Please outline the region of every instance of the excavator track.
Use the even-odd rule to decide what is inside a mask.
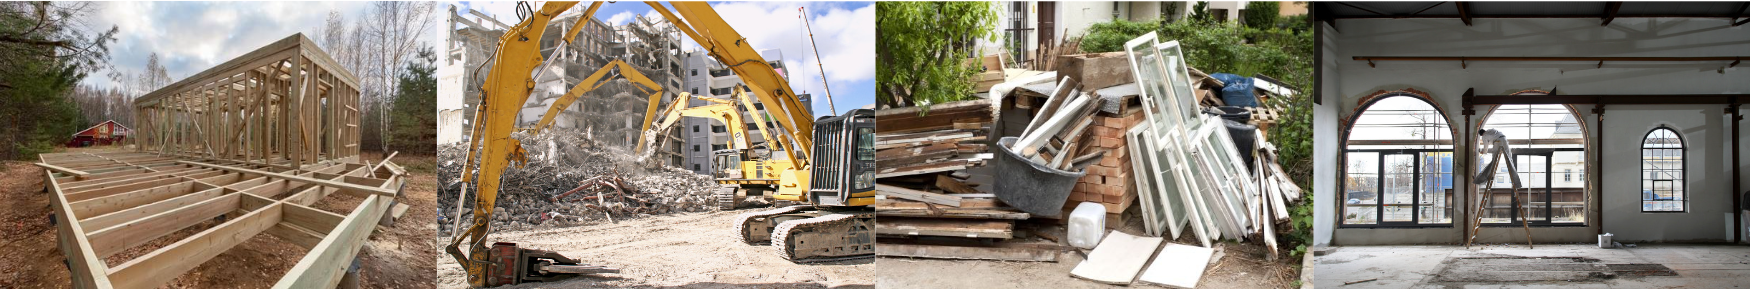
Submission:
[[[736,207],[736,194],[737,189],[732,187],[727,188],[722,188],[715,192],[714,196],[718,209],[726,211],[729,210],[734,210]]]
[[[784,259],[799,263],[816,263],[871,258],[875,257],[873,224],[875,216],[873,212],[823,212],[821,216],[803,219],[784,221],[773,229],[771,242],[777,254]]]
[[[770,235],[768,231],[763,230],[749,231],[757,225],[761,227],[767,222],[770,222],[771,217],[777,216],[798,211],[809,207],[807,206],[790,206],[756,212],[739,214],[734,224],[734,228],[738,241],[752,245],[758,245],[769,240]],[[754,224],[756,222],[761,224]]]

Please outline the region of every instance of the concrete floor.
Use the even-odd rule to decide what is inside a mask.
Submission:
[[[1470,250],[1460,246],[1360,246],[1319,248],[1315,250],[1314,265],[1317,269],[1313,282],[1316,288],[1750,288],[1750,246],[1658,244],[1643,244],[1635,248],[1601,249],[1594,245],[1538,245],[1534,250],[1522,245],[1473,246]],[[1594,278],[1581,278],[1574,280],[1487,282],[1451,282],[1451,273],[1444,278],[1440,273],[1459,258],[1510,258],[1514,257],[1573,257],[1595,259],[1597,264],[1661,264],[1676,272],[1678,276],[1653,276]],[[1526,270],[1487,272],[1502,276],[1534,276],[1550,272]]]

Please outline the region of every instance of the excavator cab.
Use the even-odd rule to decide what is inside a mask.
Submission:
[[[713,178],[719,179],[730,178],[743,178],[742,167],[741,163],[743,159],[741,150],[735,149],[726,149],[722,150],[717,150],[713,151],[713,158],[711,174]]]
[[[814,141],[813,153],[815,164],[810,172],[811,181],[808,199],[818,206],[868,206],[874,203],[875,155],[875,120],[874,111],[869,109],[856,109],[839,116],[823,117],[814,123]]]

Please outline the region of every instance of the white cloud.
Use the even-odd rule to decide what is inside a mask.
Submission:
[[[816,63],[824,63],[829,81],[839,88],[848,86],[840,83],[872,80],[874,76],[874,4],[850,10],[822,2],[734,2],[714,6],[715,10],[753,46],[760,49],[780,49],[792,73],[791,82],[797,89],[816,90],[820,88],[820,68]],[[797,8],[808,6],[814,39],[819,51],[819,61],[815,61],[814,46],[810,44]]]
[[[330,11],[340,11],[349,22],[361,18],[371,3],[364,2],[155,2],[132,1],[98,3],[90,23],[95,27],[105,29],[113,25],[118,28],[117,41],[111,47],[111,63],[116,69],[133,73],[142,70],[149,55],[157,52],[173,79],[178,80],[254,50],[295,33],[305,33],[307,37],[315,37],[314,33],[325,21]],[[436,18],[433,27],[421,36],[421,41],[437,48],[442,42],[441,28],[444,18]],[[88,84],[110,86],[118,82],[100,74],[86,79]],[[439,5],[433,12],[433,17],[445,17],[448,6]]]
[[[635,15],[629,11],[624,11],[613,15],[604,22],[614,25],[623,25],[631,21]]]

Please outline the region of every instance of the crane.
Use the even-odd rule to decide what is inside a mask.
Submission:
[[[768,145],[785,154],[790,169],[780,170],[775,198],[809,204],[739,215],[734,225],[742,240],[750,244],[769,243],[782,258],[798,262],[838,260],[873,257],[874,149],[874,112],[865,108],[839,115],[815,119],[791,88],[787,80],[705,2],[675,2],[672,9],[659,2],[645,2],[742,79],[750,96],[737,96],[750,108],[755,98],[768,109],[765,116],[777,125],[761,131],[768,134]],[[519,3],[527,17],[501,35],[484,84],[461,180],[475,184],[471,224],[459,228],[446,250],[465,270],[472,286],[492,286],[542,280],[556,274],[614,272],[612,268],[584,265],[553,252],[518,247],[511,243],[496,243],[488,250],[486,240],[503,172],[508,166],[526,163],[526,152],[519,141],[511,137],[519,109],[533,91],[535,80],[559,57],[543,58],[540,53],[541,38],[550,21],[561,13],[576,6],[577,2],[546,2],[538,11]],[[599,80],[582,82],[551,106],[541,122],[527,131],[537,133],[573,99],[599,85]],[[595,1],[582,14],[577,23],[560,36],[567,46],[603,3]],[[658,88],[645,115],[656,114]],[[459,246],[466,241],[470,245],[465,253]]]

